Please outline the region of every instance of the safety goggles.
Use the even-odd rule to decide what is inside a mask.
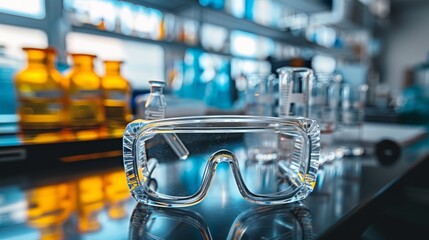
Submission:
[[[207,193],[217,167],[221,163],[229,164],[240,194],[247,200],[254,203],[268,205],[289,203],[306,198],[314,188],[318,166],[320,143],[320,130],[316,121],[299,117],[282,118],[249,116],[203,116],[165,119],[152,121],[136,120],[127,125],[123,139],[123,153],[124,165],[129,188],[134,198],[139,202],[154,206],[165,207],[181,207],[193,205],[203,200]],[[171,141],[180,142],[180,146],[186,147],[187,157],[179,156]]]

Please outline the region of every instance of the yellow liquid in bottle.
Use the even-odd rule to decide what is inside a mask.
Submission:
[[[121,101],[109,100],[104,100],[107,123],[108,122],[121,123],[123,123],[127,122],[125,116],[127,116],[128,112],[128,108],[127,104]]]
[[[125,126],[132,118],[130,111],[129,105],[129,101],[131,93],[130,86],[127,80],[120,75],[120,66],[122,62],[118,61],[104,61],[106,74],[102,79],[105,112],[106,122],[110,125],[117,125],[125,127]]]
[[[70,112],[69,116],[70,125],[73,127],[100,126],[104,121],[104,110],[100,79],[93,70],[93,63],[94,55],[82,54],[72,54],[74,66],[72,70],[67,77],[69,86]]]
[[[44,49],[28,48],[24,48],[27,54],[28,59],[28,63],[27,67],[16,75],[16,86],[19,105],[18,110],[20,117],[20,125],[23,130],[32,129],[58,129],[65,125],[67,112],[66,111],[66,87],[64,84],[64,79],[60,73],[55,69],[55,51],[50,48]]]

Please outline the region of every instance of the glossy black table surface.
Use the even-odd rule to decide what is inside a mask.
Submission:
[[[423,157],[428,153],[429,140],[426,139],[404,150],[400,159],[388,166],[382,165],[372,156],[339,160],[322,165],[319,170],[317,183],[313,192],[308,198],[301,202],[280,206],[257,206],[246,201],[239,193],[228,164],[219,165],[207,197],[200,203],[194,206],[180,209],[168,209],[148,207],[138,204],[130,197],[120,157],[107,164],[89,164],[82,162],[78,165],[64,169],[37,169],[9,174],[0,178],[0,239],[229,239],[309,239],[322,237],[341,228],[341,223],[357,214],[405,174],[423,162]]]

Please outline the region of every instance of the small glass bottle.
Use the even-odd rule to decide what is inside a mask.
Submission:
[[[154,120],[161,119],[165,118],[166,102],[163,93],[163,88],[166,82],[162,81],[151,80],[149,81],[150,87],[150,94],[146,102],[145,107],[145,120]],[[189,151],[187,149],[175,133],[164,133],[162,135],[167,142],[178,157],[183,160],[187,159],[189,155]]]
[[[150,82],[149,80],[150,88],[150,94],[146,102],[145,107],[145,119],[148,120],[154,120],[161,119],[165,118],[166,104],[165,98],[163,94],[163,88],[165,84],[164,81],[151,80]]]
[[[18,108],[18,112],[20,116],[20,121],[21,129],[25,130],[30,129],[58,129],[62,127],[67,119],[66,106],[67,99],[66,96],[66,88],[63,77],[55,68],[55,50],[52,48],[41,49],[37,48],[22,48],[27,54],[27,67],[16,75],[15,79],[16,83],[17,96],[19,104]]]
[[[124,125],[132,120],[132,116],[130,112],[129,102],[131,95],[131,89],[129,84],[127,80],[121,76],[120,71],[122,61],[104,61],[105,69],[105,75],[102,79],[102,85],[104,100],[105,115],[106,121],[109,125],[115,124],[118,125]]]
[[[97,56],[88,54],[71,54],[72,56],[74,65],[67,77],[67,81],[69,85],[70,111],[70,125],[73,127],[91,127],[100,125],[105,121],[101,81],[94,71],[93,59]]]

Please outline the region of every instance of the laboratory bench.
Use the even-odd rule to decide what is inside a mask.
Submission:
[[[103,128],[98,128],[77,132],[72,129],[63,129],[58,132],[21,136],[3,135],[1,151],[12,150],[24,146],[25,159],[10,167],[0,161],[0,239],[40,239],[44,238],[61,239],[341,239],[360,238],[371,239],[375,236],[414,236],[410,232],[423,233],[429,226],[425,218],[429,212],[429,178],[426,173],[429,169],[429,139],[424,133],[417,136],[412,144],[402,145],[400,157],[388,162],[381,161],[373,154],[337,159],[320,166],[314,191],[304,201],[278,206],[261,206],[247,202],[240,194],[228,165],[219,164],[208,194],[202,202],[190,207],[173,209],[150,207],[136,203],[129,193],[121,158],[122,131]],[[403,132],[411,132],[406,127]],[[10,157],[16,157],[14,151]]]

